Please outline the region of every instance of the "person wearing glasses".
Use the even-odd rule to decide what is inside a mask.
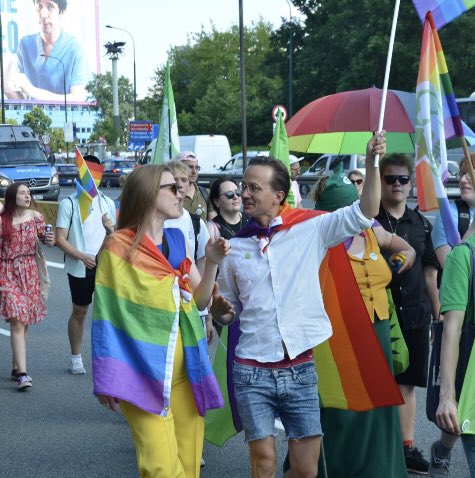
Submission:
[[[394,273],[390,286],[401,329],[409,351],[409,367],[405,372],[395,377],[406,404],[399,406],[403,444],[407,471],[428,474],[429,463],[418,448],[414,446],[414,430],[416,407],[415,386],[426,388],[428,375],[429,335],[431,317],[437,317],[439,308],[437,281],[438,262],[432,243],[431,235],[432,227],[427,219],[418,212],[410,209],[407,205],[407,199],[412,187],[413,163],[408,156],[401,154],[393,154],[380,161],[381,187],[381,205],[377,220],[387,231],[402,238],[416,250],[416,258],[412,269],[401,274]]]
[[[175,179],[167,166],[145,165],[130,173],[121,196],[121,210],[117,231],[106,240],[98,261],[91,340],[92,344],[94,393],[102,405],[112,411],[122,411],[131,429],[141,477],[199,477],[204,433],[204,416],[207,410],[223,407],[223,400],[208,357],[206,339],[198,311],[206,307],[212,295],[218,264],[229,251],[229,242],[222,238],[207,244],[205,267],[201,277],[192,259],[183,233],[177,228],[164,228],[164,221],[180,217],[179,193]]]
[[[373,217],[377,214],[380,200],[380,184],[378,170],[374,165],[374,154],[384,155],[386,148],[385,135],[381,133],[368,141],[366,158],[367,184],[360,201],[327,214],[292,209],[285,203],[290,187],[290,176],[284,164],[272,158],[256,158],[245,171],[241,187],[244,212],[251,216],[251,220],[231,241],[231,252],[221,263],[217,281],[222,295],[214,296],[211,311],[216,321],[222,325],[228,325],[238,317],[240,336],[236,347],[233,368],[233,386],[237,407],[249,448],[253,476],[275,476],[277,463],[274,434],[274,423],[276,415],[280,416],[288,441],[289,458],[291,470],[285,476],[317,476],[317,466],[322,434],[316,372],[311,349],[329,338],[332,334],[330,322],[324,307],[318,271],[328,249],[361,232],[373,224]],[[225,299],[234,306],[234,313],[229,313]]]
[[[249,216],[241,211],[242,207],[241,192],[237,184],[232,178],[220,177],[211,185],[209,201],[211,205],[218,214],[206,224],[211,238],[214,240],[219,237],[223,237],[227,239],[233,238],[241,228],[247,224]]]
[[[352,184],[354,184],[357,190],[359,196],[361,196],[362,190],[363,190],[364,180],[364,175],[358,170],[353,170],[348,173],[348,177]]]
[[[189,169],[189,187],[183,202],[183,207],[191,213],[197,214],[204,221],[206,221],[212,217],[208,217],[208,202],[209,194],[207,189],[198,185],[198,177],[200,168],[198,159],[194,152],[190,151],[184,151],[179,154],[176,159],[183,162]]]

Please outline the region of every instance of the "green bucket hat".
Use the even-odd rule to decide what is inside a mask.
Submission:
[[[326,188],[320,196],[320,199],[316,202],[315,207],[316,210],[332,211],[351,204],[359,198],[357,190],[345,174],[343,168],[343,162],[340,161],[333,173],[328,179],[326,184]]]

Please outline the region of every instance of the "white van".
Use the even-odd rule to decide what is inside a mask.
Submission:
[[[228,139],[223,135],[194,135],[190,136],[179,136],[180,151],[193,151],[199,159],[199,164],[201,168],[200,172],[207,174],[214,173],[220,167],[225,165],[231,158],[231,151]],[[156,145],[156,140],[153,140],[146,150],[144,157],[141,162],[143,164],[149,163],[153,156]]]

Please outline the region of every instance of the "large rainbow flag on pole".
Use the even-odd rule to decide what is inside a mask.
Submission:
[[[435,28],[439,29],[452,21],[470,9],[475,6],[475,0],[413,0],[413,3],[422,22],[424,22],[428,10],[432,12]]]
[[[450,212],[449,203],[444,186],[448,176],[446,139],[464,134],[460,117],[441,44],[430,12],[428,12],[424,23],[422,41],[419,70],[416,91],[416,113],[415,136],[416,176],[419,206],[422,211],[439,209],[448,243],[452,246],[460,242],[460,235]]]
[[[326,407],[363,411],[375,408],[402,404],[403,400],[397,385],[387,363],[360,293],[344,245],[339,245],[329,250],[326,258],[320,268],[320,278],[325,308],[332,324],[333,334],[331,338],[314,349],[314,358],[319,378],[318,388],[322,404]],[[213,365],[225,402],[224,408],[208,412],[205,419],[205,439],[211,443],[221,446],[231,437],[242,430],[233,392],[232,369],[234,354],[240,335],[239,324],[237,320],[228,327],[223,327]],[[288,205],[282,212],[283,224],[275,229],[288,227],[322,212],[300,209],[291,209]]]

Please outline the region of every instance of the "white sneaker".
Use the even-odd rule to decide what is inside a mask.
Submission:
[[[69,370],[71,374],[86,374],[86,371],[83,365],[82,358],[80,357],[71,357],[69,366]]]

